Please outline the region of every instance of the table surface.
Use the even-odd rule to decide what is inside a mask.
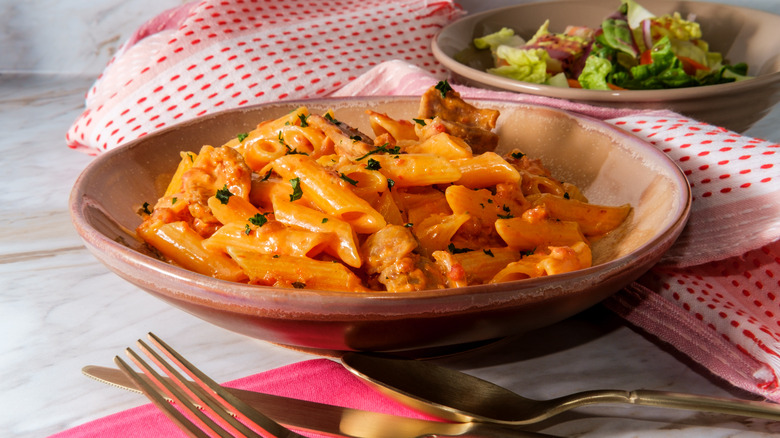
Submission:
[[[0,146],[5,186],[0,192],[0,332],[0,381],[6,382],[0,394],[0,436],[40,437],[146,402],[143,397],[96,383],[82,376],[80,369],[87,364],[112,366],[112,358],[150,330],[158,334],[220,382],[315,357],[217,328],[148,295],[107,270],[85,248],[71,225],[67,207],[69,191],[79,173],[93,158],[66,148],[63,134],[83,109],[83,95],[119,44],[147,18],[182,1],[164,0],[35,1],[15,2],[0,0],[4,13],[0,19]],[[545,398],[580,390],[606,388],[673,390],[720,396],[755,398],[729,386],[669,348],[627,326],[607,310],[597,307],[544,330],[439,361],[535,398]],[[571,437],[761,437],[780,433],[780,424],[728,416],[636,407],[611,406],[586,408],[544,424],[544,432]],[[780,107],[748,131],[747,135],[780,141]],[[780,14],[780,3],[775,0],[729,1]],[[463,6],[472,11],[511,3],[466,1]]]

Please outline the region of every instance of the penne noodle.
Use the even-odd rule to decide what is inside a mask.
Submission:
[[[396,155],[386,154],[376,154],[371,157],[380,163],[380,172],[388,179],[394,181],[394,186],[399,188],[452,183],[456,181],[461,177],[461,173],[456,166],[452,165],[447,159],[430,154],[400,154]]]
[[[349,292],[364,292],[368,291],[357,276],[346,267],[336,262],[314,260],[306,257],[299,257],[284,255],[275,255],[263,254],[234,247],[227,249],[230,255],[248,274],[250,283],[255,284],[303,289],[344,291]]]
[[[509,247],[521,251],[532,251],[538,248],[549,246],[567,246],[586,240],[577,223],[568,221],[544,220],[531,221],[522,216],[508,219],[500,219],[495,222],[495,229]]]
[[[351,224],[357,233],[372,233],[382,228],[386,223],[380,213],[373,209],[369,203],[358,196],[347,187],[348,183],[319,166],[313,159],[300,155],[288,155],[277,159],[274,163],[274,169],[286,180],[298,180],[303,196],[321,210],[345,221]]]
[[[533,206],[543,206],[551,217],[563,221],[572,221],[578,223],[584,235],[589,236],[598,236],[613,230],[623,223],[631,211],[631,207],[627,204],[613,207],[586,203],[581,201],[556,196],[548,194],[542,194],[533,200]]]
[[[204,239],[185,222],[181,221],[166,223],[154,221],[145,221],[137,230],[140,237],[156,249],[166,258],[176,264],[189,270],[208,276],[231,281],[244,281],[248,278],[238,265],[229,257],[221,252],[204,248],[202,244]]]
[[[298,204],[287,202],[279,198],[274,205],[275,218],[280,222],[292,227],[296,227],[313,232],[329,236],[326,252],[339,259],[347,265],[357,268],[361,266],[362,262],[358,247],[358,237],[352,227],[346,222],[338,218]]]
[[[261,226],[256,226],[247,221],[227,223],[203,242],[203,246],[209,250],[227,252],[229,248],[241,248],[245,250],[265,254],[277,255],[281,254],[302,257],[317,257],[326,249],[330,239],[329,235],[310,231],[290,228],[276,221],[270,221]]]
[[[521,176],[517,169],[500,156],[492,152],[486,152],[477,156],[469,158],[464,158],[452,160],[453,165],[457,166],[461,174],[461,177],[455,183],[470,188],[483,188],[493,186],[500,183],[513,183],[520,180]]]

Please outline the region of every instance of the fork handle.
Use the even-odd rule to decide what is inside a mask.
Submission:
[[[780,404],[769,402],[731,399],[718,397],[650,390],[636,390],[629,393],[628,402],[633,404],[651,406],[727,414],[776,420],[780,420]]]

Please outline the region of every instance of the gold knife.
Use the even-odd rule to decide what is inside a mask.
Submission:
[[[554,438],[553,436],[511,428],[495,426],[484,423],[449,423],[411,418],[341,407],[262,393],[226,387],[232,393],[264,414],[287,426],[336,437],[377,438],[402,438],[458,436],[464,438]],[[100,382],[131,391],[140,393],[133,382],[117,369],[90,365],[82,369],[83,374]]]

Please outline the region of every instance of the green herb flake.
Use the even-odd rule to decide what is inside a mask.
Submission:
[[[420,119],[414,118],[413,121],[419,125],[424,126],[426,126],[426,121],[422,119]]]
[[[248,219],[250,223],[256,226],[260,227],[267,223],[268,220],[266,216],[266,215],[270,213],[258,213]]]
[[[321,222],[324,224],[328,222],[329,219],[327,218],[323,218]]]
[[[387,178],[387,184],[388,190],[390,190],[394,187],[395,183],[395,181],[393,179]]]
[[[228,204],[229,200],[229,198],[234,195],[229,191],[229,190],[226,184],[220,189],[216,191],[215,197],[224,205]]]
[[[144,214],[151,215],[152,213],[152,212],[149,208],[150,204],[148,202],[144,202],[142,206],[142,210]]]
[[[409,228],[413,227],[413,223],[405,223],[403,226],[407,228]]]
[[[512,154],[511,152],[511,157],[515,159],[522,159],[523,156],[525,156],[525,154],[521,152],[513,152]]]
[[[270,177],[272,173],[273,169],[272,168],[268,170],[261,179],[260,181],[267,181]]]
[[[369,170],[378,170],[382,167],[381,166],[380,162],[370,157],[366,164],[366,169]]]
[[[237,140],[238,138],[239,142],[243,142],[248,136],[250,134],[246,133],[239,133],[237,136]]]
[[[309,126],[307,120],[308,116],[303,114],[299,114],[298,118],[299,118],[301,127],[307,127]]]
[[[337,125],[340,125],[341,122],[337,121],[329,112],[324,115],[324,118],[328,121]]]
[[[563,196],[563,198],[568,200],[569,198],[570,200],[570,196],[568,192],[565,192]]]
[[[350,139],[354,142],[362,141],[362,137],[361,137],[358,135],[352,135],[354,136],[350,136]]]
[[[244,231],[246,235],[250,235],[252,230],[252,229],[249,224],[246,224],[245,227],[245,231]]]
[[[400,146],[388,147],[390,143],[386,143],[370,151],[364,155],[356,159],[356,161],[360,161],[372,155],[380,153],[385,153],[393,155],[396,155],[400,153]]]
[[[358,181],[351,178],[342,173],[341,172],[340,177],[341,179],[345,181],[354,186],[358,185]]]
[[[483,249],[483,253],[491,257],[495,257],[492,251],[493,250],[487,249]]]
[[[468,248],[458,248],[452,243],[450,243],[447,248],[449,252],[453,254],[464,253],[473,251],[472,249]]]
[[[435,87],[435,89],[439,91],[441,93],[442,97],[442,98],[446,98],[446,96],[449,91],[453,91],[453,90],[448,82],[449,81],[443,80],[445,81],[440,81]]]
[[[296,201],[302,197],[303,193],[302,189],[300,185],[300,178],[296,177],[296,178],[290,180],[291,186],[292,186],[293,192],[290,196],[290,202]]]
[[[174,205],[177,201],[178,200],[177,197],[173,197],[171,200],[171,205]]]

